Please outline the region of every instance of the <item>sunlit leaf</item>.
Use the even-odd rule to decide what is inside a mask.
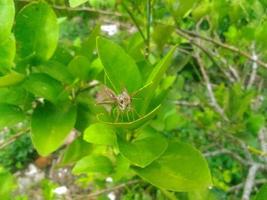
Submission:
[[[89,0],[69,0],[70,7],[75,8],[73,7],[77,7],[82,4],[88,1]]]
[[[59,35],[59,27],[57,22],[57,18],[52,8],[46,3],[42,1],[43,2],[34,2],[27,5],[19,12],[16,18],[15,32],[15,36],[18,44],[18,52],[22,58],[31,56],[33,55],[40,59],[47,60],[52,56],[56,49]]]
[[[17,123],[21,122],[25,119],[25,115],[21,109],[17,106],[4,103],[0,103],[0,129],[2,129],[2,128],[17,124]]]
[[[134,92],[140,88],[142,83],[141,75],[137,66],[134,60],[126,53],[122,47],[111,41],[100,36],[97,40],[97,47],[99,56],[104,67],[105,73],[107,77],[111,83],[115,91],[119,92],[126,88],[130,93]]]
[[[145,167],[158,158],[166,149],[168,145],[168,143],[166,139],[160,134],[154,130],[146,128],[147,129],[142,129],[138,132],[136,133],[137,137],[131,142],[126,141],[120,137],[118,137],[118,145],[120,153],[134,165],[141,167]]]
[[[47,101],[44,105],[40,105],[35,109],[32,117],[31,126],[31,131],[32,141],[36,149],[40,155],[44,156],[48,155],[57,149],[62,145],[72,129],[73,129],[76,119],[76,107],[68,104],[70,103],[63,104],[56,106],[48,102]]]
[[[110,145],[114,145],[116,141],[116,137],[115,132],[111,127],[105,124],[100,123],[96,123],[91,125],[85,130],[83,138],[84,140],[90,143],[97,144]]]
[[[85,157],[78,161],[72,171],[74,174],[89,173],[101,173],[108,174],[112,171],[113,165],[112,167],[112,163],[107,157],[100,155],[92,155]]]
[[[181,142],[175,141],[170,141],[167,149],[163,155],[158,159],[153,162],[145,168],[133,167],[136,173],[144,179],[157,187],[173,191],[181,192],[185,192],[203,189],[208,188],[211,184],[211,177],[207,162],[206,161],[201,154],[201,153],[191,146],[187,144]]]
[[[12,0],[0,0],[0,45],[1,47],[1,43],[5,41],[9,36],[10,35],[13,24],[14,19],[15,15],[15,10],[14,1]]]
[[[10,73],[3,76],[0,76],[0,87],[5,87],[17,84],[23,81],[25,77],[23,74],[18,73],[14,71],[11,71]]]

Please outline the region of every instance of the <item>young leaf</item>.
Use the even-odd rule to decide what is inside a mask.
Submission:
[[[26,79],[23,85],[26,90],[39,97],[42,97],[50,101],[55,103],[61,98],[64,93],[64,89],[62,85],[56,80],[45,74],[41,73],[33,73]]]
[[[92,144],[90,144],[86,142],[81,138],[78,138],[68,146],[64,152],[60,161],[59,166],[63,166],[75,163],[83,157],[90,154],[91,153],[93,148]]]
[[[18,123],[23,121],[25,117],[25,116],[22,110],[17,106],[12,105],[3,103],[0,103],[0,129],[2,129],[2,128],[17,124]]]
[[[79,161],[77,163],[73,169],[72,171],[74,174],[89,173],[100,173],[109,174],[112,170],[113,168],[112,163],[107,157],[100,155],[91,155],[83,158]]]
[[[13,24],[14,19],[15,15],[15,10],[14,1],[12,0],[0,0],[0,44],[6,40],[9,36],[10,35]]]
[[[185,192],[204,189],[209,187],[211,184],[211,177],[207,162],[202,156],[201,153],[191,146],[187,144],[181,142],[175,141],[170,141],[167,149],[163,155],[145,168],[133,167],[136,173],[144,179],[157,187],[173,191],[181,192]]]
[[[172,58],[176,48],[178,47],[174,46],[167,54],[155,67],[148,78],[146,82],[146,84],[152,83],[150,91],[145,95],[142,109],[142,113],[145,113],[147,109],[155,91],[164,75],[168,67],[170,66]]]
[[[18,73],[14,71],[11,71],[10,73],[3,76],[0,76],[0,87],[5,87],[17,84],[23,81],[25,77],[23,74]]]
[[[31,131],[32,141],[35,147],[39,154],[43,156],[47,156],[61,146],[64,142],[66,138],[74,126],[76,119],[76,108],[68,103],[56,107],[56,106],[48,102],[43,105],[39,105],[34,111],[32,118],[31,127]]]
[[[168,145],[168,143],[166,139],[160,134],[154,130],[150,129],[146,128],[148,129],[143,129],[138,132],[137,134],[138,134],[137,138],[132,141],[133,142],[128,142],[123,139],[119,137],[118,136],[118,141],[117,141],[120,153],[134,165],[141,167],[145,167],[158,158],[166,149]]]
[[[56,49],[59,35],[59,28],[56,15],[51,7],[45,2],[41,1],[42,2],[34,2],[27,5],[19,12],[16,18],[15,32],[15,36],[17,41],[18,51],[22,58],[28,57],[34,54],[38,58],[44,60],[48,60],[52,56]]]
[[[77,7],[82,4],[88,1],[89,0],[69,0],[70,7],[73,8]]]
[[[116,142],[116,136],[114,130],[109,126],[105,124],[100,123],[96,123],[91,125],[85,130],[83,139],[89,143],[107,145],[114,145]]]
[[[132,93],[140,88],[142,84],[141,75],[137,66],[134,60],[124,51],[122,47],[111,41],[100,36],[97,40],[97,47],[99,56],[104,67],[105,73],[112,85],[115,91],[119,92],[126,88],[128,92]]]

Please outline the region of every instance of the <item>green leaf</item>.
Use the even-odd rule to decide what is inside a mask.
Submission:
[[[5,87],[17,84],[23,81],[25,77],[23,74],[18,73],[14,71],[11,71],[10,73],[3,76],[0,76],[0,87]]]
[[[90,154],[91,153],[93,148],[92,144],[90,144],[86,142],[81,138],[78,138],[68,146],[64,152],[61,159],[60,160],[59,166],[63,166],[71,164],[73,164],[85,156]]]
[[[193,7],[198,0],[178,0],[180,1],[174,0],[168,0],[167,3],[170,10],[173,16],[174,16],[179,19],[183,18],[188,11],[193,8]]]
[[[25,116],[22,110],[17,106],[4,103],[0,103],[0,129],[4,128],[5,127],[11,126],[23,121],[25,117]]]
[[[4,42],[0,43],[0,72],[1,70],[2,69],[10,69],[13,65],[13,61],[15,57],[16,51],[16,45],[14,36],[13,34],[9,36]]]
[[[9,36],[10,35],[14,20],[15,14],[15,10],[14,1],[12,0],[0,0],[0,44],[6,40]]]
[[[31,126],[31,130],[32,141],[35,147],[39,154],[43,156],[47,156],[61,146],[64,142],[67,137],[74,126],[76,119],[76,107],[68,104],[70,103],[63,104],[56,106],[48,102],[43,105],[39,105],[34,111],[32,118]]]
[[[38,97],[42,97],[50,101],[55,103],[59,100],[64,97],[65,99],[64,94],[65,94],[63,90],[64,90],[63,86],[56,80],[45,74],[39,73],[33,73],[26,79],[24,83],[24,87],[25,89],[33,94]]]
[[[134,121],[128,122],[112,122],[104,121],[104,114],[100,114],[98,117],[99,120],[103,123],[108,124],[106,125],[111,125],[118,128],[132,129],[136,129],[142,126],[154,117],[157,113],[161,106],[162,105],[159,105],[150,112],[147,114]]]
[[[85,130],[83,139],[89,143],[107,145],[114,145],[116,142],[116,135],[114,130],[109,126],[105,124],[100,123],[96,123],[91,125]]]
[[[56,61],[49,61],[41,66],[40,67],[40,71],[47,74],[53,78],[63,83],[70,84],[74,81],[74,77],[72,75],[68,70],[67,66],[64,65]]]
[[[88,80],[90,68],[90,62],[87,57],[81,56],[77,56],[69,63],[68,68],[70,72],[71,72],[73,76],[78,78],[82,80]]]
[[[137,133],[135,133],[139,135],[131,142],[125,141],[125,140],[119,137],[118,138],[118,145],[120,153],[133,164],[140,167],[145,167],[151,163],[159,157],[166,149],[168,145],[168,143],[166,139],[160,134],[156,131],[155,130],[146,128],[146,129],[141,130]]]
[[[267,184],[264,184],[260,189],[256,196],[255,200],[266,200],[267,194]]]
[[[35,2],[27,5],[19,12],[16,18],[15,32],[15,36],[17,41],[18,47],[18,52],[22,58],[31,56],[33,55],[40,59],[44,60],[48,60],[52,56],[56,49],[59,35],[59,28],[56,15],[51,7],[47,3],[43,2]]]
[[[151,88],[147,93],[144,98],[145,98],[143,102],[142,113],[145,113],[154,94],[156,89],[158,86],[166,71],[170,65],[172,60],[173,55],[177,46],[174,46],[167,54],[155,67],[151,73],[146,82],[146,84],[148,84],[152,83],[150,87]]]
[[[141,75],[137,66],[135,62],[124,50],[124,49],[115,43],[105,38],[99,37],[97,40],[97,47],[99,56],[104,67],[105,73],[111,83],[113,87],[116,92],[120,92],[126,88],[128,92],[132,93],[140,88],[142,84]]]
[[[112,171],[113,165],[112,167],[112,163],[107,157],[100,155],[91,155],[83,158],[79,161],[77,163],[73,169],[72,171],[74,174],[89,173],[101,173],[108,174]]]
[[[265,122],[265,118],[264,115],[260,114],[257,114],[251,113],[246,121],[246,126],[249,132],[255,135],[256,136],[261,128],[263,127]]]
[[[77,7],[82,4],[88,1],[89,0],[69,0],[70,7],[74,8]]]
[[[0,165],[0,185],[1,183],[0,192],[0,198],[4,200],[10,200],[13,195],[12,193],[13,191],[16,187],[15,181],[12,175],[6,170],[2,167]]]
[[[173,191],[181,192],[185,192],[204,189],[211,186],[211,177],[207,162],[206,161],[201,154],[201,153],[191,146],[187,144],[181,142],[175,141],[170,141],[167,149],[163,155],[148,166],[144,168],[134,167],[133,168],[137,174],[147,181],[156,186],[165,189]]]
[[[94,54],[94,50],[96,49],[96,39],[100,32],[100,25],[96,25],[96,26],[92,31],[88,37],[82,42],[80,51],[79,53],[84,56],[85,56],[91,61]]]

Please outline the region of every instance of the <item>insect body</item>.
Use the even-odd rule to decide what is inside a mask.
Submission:
[[[121,116],[123,120],[123,114],[126,114],[127,120],[130,121],[130,118],[129,113],[131,113],[131,118],[134,119],[134,110],[132,104],[132,97],[125,88],[120,94],[116,95],[114,91],[109,88],[105,87],[104,88],[104,89],[97,94],[97,103],[99,104],[103,104],[108,112],[112,113],[110,112],[112,111],[116,113],[116,120],[117,122],[120,116]],[[111,107],[112,105],[113,107],[113,108]]]

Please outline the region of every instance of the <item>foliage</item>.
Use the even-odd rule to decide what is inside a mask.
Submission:
[[[73,174],[93,183],[95,189],[101,189],[108,185],[106,178],[112,178],[114,184],[127,184],[137,180],[143,183],[142,187],[131,188],[128,192],[123,191],[120,199],[239,199],[247,199],[253,196],[259,200],[265,193],[264,185],[257,195],[253,188],[257,187],[257,178],[266,180],[266,158],[267,130],[265,126],[266,94],[265,84],[266,72],[266,3],[261,0],[201,0],[135,1],[131,0],[117,1],[70,0],[66,2],[60,0],[46,1],[26,1],[0,0],[0,128],[17,129],[17,124],[21,123],[30,129],[30,137],[33,145],[39,155],[46,156],[53,154],[60,157],[58,167],[71,166]],[[3,162],[3,166],[13,171],[10,165],[26,162],[24,156],[33,151],[32,147],[16,149],[17,142],[28,143],[29,135],[25,135],[7,148],[9,153],[23,154],[22,161]],[[44,197],[53,200],[53,182],[48,181],[43,183]],[[121,25],[117,33],[104,34],[104,25],[108,20],[108,25],[117,23]],[[9,195],[10,190],[2,195]]]

